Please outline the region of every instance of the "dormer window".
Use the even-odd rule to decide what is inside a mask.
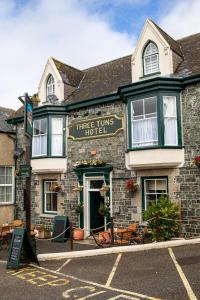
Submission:
[[[54,79],[52,75],[49,75],[47,82],[46,87],[47,100],[52,96],[55,94],[55,86]]]
[[[157,73],[159,70],[159,64],[158,47],[153,42],[149,42],[145,48],[144,51],[143,56],[144,74],[145,75],[149,75],[155,73]]]

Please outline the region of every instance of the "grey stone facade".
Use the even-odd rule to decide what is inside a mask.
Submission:
[[[200,169],[193,165],[192,164],[192,159],[196,156],[200,155],[200,118],[199,120],[200,112],[200,84],[188,86],[182,93],[182,123],[183,139],[183,143],[185,147],[185,162],[184,166],[180,170],[180,175],[176,179],[180,186],[180,192],[177,193],[177,197],[181,200],[181,207],[183,223],[182,230],[185,236],[191,236],[200,235]]]

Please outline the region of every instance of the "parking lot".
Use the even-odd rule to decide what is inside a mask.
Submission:
[[[146,251],[130,253],[124,253],[62,260],[46,261],[40,263],[40,267],[33,265],[22,268],[17,272],[10,270],[6,270],[6,266],[4,261],[0,261],[0,279],[1,299],[88,299],[136,299],[177,299],[181,300],[192,299],[200,299],[200,244],[164,249],[158,249]]]

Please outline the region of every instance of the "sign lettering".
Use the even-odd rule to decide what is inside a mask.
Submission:
[[[74,124],[69,127],[69,138],[73,139],[74,140],[81,140],[88,139],[105,137],[114,136],[121,130],[123,130],[123,124],[122,117],[119,117],[115,115],[111,115],[109,116],[96,118],[87,120],[88,121],[74,123]]]

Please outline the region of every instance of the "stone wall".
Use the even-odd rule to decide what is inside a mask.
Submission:
[[[188,86],[182,93],[182,109],[183,139],[183,143],[185,147],[185,162],[184,166],[180,170],[180,175],[176,177],[176,181],[180,184],[180,192],[177,193],[177,197],[181,200],[182,215],[182,219],[184,220],[182,228],[184,235],[189,236],[194,236],[200,234],[200,169],[193,165],[192,164],[192,160],[195,156],[200,155],[200,84]]]
[[[129,178],[134,175],[134,173],[126,169],[125,164],[126,140],[126,127],[125,129],[126,120],[124,120],[124,129],[117,134],[116,136],[76,141],[69,139],[67,147],[68,153],[68,166],[66,186],[67,196],[65,201],[66,207],[66,213],[70,215],[71,219],[77,223],[78,219],[70,208],[77,203],[78,199],[73,194],[72,190],[73,186],[77,186],[78,182],[77,178],[73,170],[73,166],[77,160],[86,159],[100,159],[113,166],[112,179],[112,205],[114,213],[114,219],[116,226],[127,226],[133,219],[133,199],[134,195],[126,191],[126,183]],[[126,116],[125,105],[121,102],[96,106],[76,111],[70,112],[69,117],[69,126],[75,122],[80,121],[86,121],[89,119],[115,114],[118,116]],[[93,157],[90,152],[95,149],[97,154]]]

